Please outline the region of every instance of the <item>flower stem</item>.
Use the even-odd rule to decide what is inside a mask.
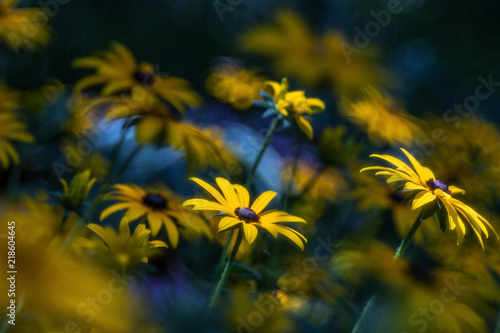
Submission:
[[[248,190],[251,185],[253,180],[253,178],[255,173],[257,169],[261,159],[266,149],[269,144],[274,133],[280,120],[280,117],[276,117],[273,121],[265,137],[264,141],[257,157],[254,163],[246,181],[245,186]]]
[[[226,282],[230,274],[231,268],[235,258],[237,252],[242,240],[243,236],[243,232],[240,230],[238,233],[236,241],[234,245],[231,253],[227,261],[222,274],[218,282],[215,290],[211,298],[208,309],[208,313],[210,313],[215,303],[219,297]]]
[[[394,259],[399,259],[403,255],[411,240],[420,226],[423,221],[421,213],[415,221],[400,245],[395,254]],[[377,298],[377,293],[375,293],[369,300],[366,304],[364,308],[351,333],[358,333],[361,326],[364,321],[364,319],[369,311],[373,306]]]

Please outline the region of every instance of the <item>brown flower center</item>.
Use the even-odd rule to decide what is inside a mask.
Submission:
[[[148,87],[152,86],[154,77],[152,74],[144,72],[140,70],[138,70],[133,73],[133,78],[138,82],[142,84],[147,87]]]
[[[445,183],[439,180],[433,180],[431,179],[426,182],[426,183],[432,191],[439,189],[446,193],[450,194],[451,196],[451,192],[448,187]]]
[[[144,196],[144,197],[142,201],[144,204],[151,208],[156,209],[163,209],[167,208],[167,199],[162,196],[163,195],[153,193],[149,193]]]
[[[241,207],[243,208],[238,208],[235,210],[235,214],[239,217],[239,219],[244,221],[248,223],[251,222],[259,222],[260,218],[252,209],[245,207]]]

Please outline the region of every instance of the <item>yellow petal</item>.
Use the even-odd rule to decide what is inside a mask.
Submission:
[[[308,120],[301,116],[296,116],[295,119],[299,128],[300,128],[302,132],[306,134],[306,135],[311,141],[313,138],[313,129],[311,125]]]
[[[224,206],[229,207],[228,203],[224,197],[213,187],[207,183],[200,179],[192,176],[191,180],[195,182],[200,186],[202,187],[214,197],[220,204]]]
[[[126,209],[130,207],[130,203],[124,202],[126,203],[120,203],[112,205],[107,208],[102,212],[100,216],[100,220],[104,220],[107,216],[111,215],[111,214],[120,210]]]
[[[240,207],[249,207],[250,203],[250,199],[248,190],[244,187],[240,185],[237,184],[233,185],[233,186],[239,198]]]
[[[254,201],[254,202],[250,208],[251,209],[257,214],[259,214],[269,203],[277,194],[276,192],[272,191],[267,191],[263,193]]]
[[[436,200],[436,196],[431,192],[427,191],[420,191],[415,197],[412,202],[412,206],[411,209],[414,210],[423,206],[435,200]]]
[[[257,236],[258,232],[257,228],[253,225],[249,223],[242,223],[243,229],[244,234],[246,239],[249,244],[252,244],[255,239]]]
[[[230,208],[234,209],[239,208],[239,197],[238,197],[232,184],[224,178],[220,177],[217,177],[216,180],[217,184],[221,190],[223,194],[230,206],[229,208]]]

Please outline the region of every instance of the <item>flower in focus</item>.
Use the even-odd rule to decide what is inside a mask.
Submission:
[[[17,52],[20,48],[26,48],[34,50],[41,46],[44,46],[48,44],[50,37],[49,31],[43,22],[47,22],[49,18],[45,10],[38,8],[16,8],[19,0],[4,0],[0,2],[0,41],[6,42],[10,49]]]
[[[185,107],[191,107],[200,103],[200,97],[189,86],[188,82],[182,78],[171,76],[164,76],[156,72],[153,65],[145,62],[138,64],[134,56],[129,49],[119,43],[115,42],[111,44],[111,51],[98,51],[95,56],[84,57],[76,59],[73,64],[75,67],[95,69],[96,73],[87,76],[78,81],[75,87],[76,92],[81,91],[91,86],[100,85],[104,85],[101,91],[102,96],[108,96],[126,90],[130,90],[135,87],[142,87],[147,93],[151,93],[169,103],[179,111],[184,111]]]
[[[270,191],[263,192],[250,207],[250,198],[247,188],[237,184],[233,185],[224,178],[218,177],[216,180],[217,184],[221,190],[222,194],[216,189],[202,180],[197,178],[190,178],[213,196],[218,202],[201,199],[191,199],[184,202],[183,206],[193,206],[193,210],[212,211],[222,212],[227,215],[219,222],[219,232],[238,229],[243,233],[248,243],[252,244],[258,236],[258,228],[266,229],[275,239],[280,233],[288,238],[303,250],[306,238],[292,228],[276,224],[282,222],[297,222],[306,223],[306,221],[298,217],[290,215],[282,211],[272,210],[263,212],[263,210],[276,195],[276,192]]]
[[[109,251],[111,255],[121,266],[126,267],[134,266],[142,262],[147,263],[149,258],[160,253],[156,250],[161,247],[168,248],[167,244],[162,241],[155,240],[149,241],[151,230],[147,229],[144,224],[139,224],[131,236],[128,218],[123,218],[120,222],[118,234],[112,227],[104,227],[92,223],[88,225],[88,228],[98,235],[103,240],[94,245],[99,253],[106,253]]]
[[[91,178],[91,172],[88,168],[87,170],[80,172],[74,176],[69,185],[66,180],[62,179],[61,180],[64,190],[62,198],[62,205],[67,209],[75,211],[79,211],[86,199],[93,185],[97,179],[95,178]]]
[[[387,155],[371,155],[371,157],[376,157],[395,165],[396,169],[378,166],[363,168],[361,172],[368,170],[377,170],[376,175],[380,175],[389,176],[386,182],[391,183],[405,181],[404,190],[411,192],[412,200],[412,204],[411,209],[414,210],[419,208],[423,209],[422,218],[427,218],[434,214],[440,225],[442,231],[449,230],[456,230],[457,236],[457,244],[461,243],[467,231],[465,223],[467,223],[477,237],[484,251],[483,234],[487,239],[489,235],[487,228],[491,229],[498,239],[498,235],[489,222],[470,207],[451,196],[460,193],[464,193],[465,191],[455,186],[449,186],[442,181],[437,179],[429,168],[424,167],[410,154],[405,149],[401,149],[411,163],[411,167],[397,158]]]
[[[313,129],[308,119],[310,119],[313,114],[323,112],[325,108],[324,102],[317,98],[307,98],[304,91],[288,91],[288,82],[286,78],[284,78],[281,83],[270,81],[266,82],[264,97],[267,97],[267,103],[263,102],[254,104],[266,107],[270,107],[264,115],[267,116],[269,111],[272,114],[276,113],[287,120],[295,120],[298,126],[307,136],[311,141],[313,137]],[[270,98],[266,96],[266,93],[272,97]]]
[[[164,187],[150,188],[145,189],[133,184],[118,184],[114,186],[113,190],[106,195],[105,199],[119,201],[104,210],[100,215],[100,219],[103,220],[110,215],[121,210],[126,210],[124,217],[130,221],[134,221],[143,217],[148,222],[153,236],[157,235],[162,227],[165,226],[170,245],[174,248],[177,247],[179,239],[179,230],[184,233],[191,234],[204,235],[210,237],[211,233],[205,221],[197,215],[187,210],[182,208],[182,200],[173,193]]]
[[[367,133],[370,140],[377,143],[380,142],[394,145],[403,144],[409,146],[414,139],[423,136],[423,132],[420,126],[417,124],[418,120],[405,112],[398,103],[389,96],[382,93],[372,87],[368,87],[362,91],[361,98],[345,97],[341,104],[341,109],[344,115],[354,123],[363,128]]]
[[[19,156],[16,150],[10,141],[15,141],[29,143],[35,142],[33,136],[28,133],[26,124],[18,120],[16,116],[11,112],[0,112],[0,162],[4,169],[8,168],[11,160],[15,164],[19,163]]]
[[[264,85],[264,80],[253,71],[242,68],[238,64],[232,63],[225,63],[214,68],[211,74],[207,77],[205,85],[208,92],[213,96],[223,102],[231,105],[238,110],[245,110],[251,107],[254,100],[260,99],[259,91],[263,89]]]

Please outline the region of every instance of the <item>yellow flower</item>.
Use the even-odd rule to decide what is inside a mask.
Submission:
[[[149,241],[151,230],[147,229],[144,224],[139,224],[131,235],[129,226],[129,222],[127,218],[123,218],[120,223],[118,233],[111,227],[104,227],[92,223],[88,225],[88,228],[98,235],[102,240],[115,260],[122,266],[126,267],[135,265],[141,262],[148,263],[148,258],[160,253],[156,249],[160,247],[168,248],[167,244],[162,241],[155,240]],[[98,250],[103,250],[97,243],[96,245]],[[101,251],[105,253],[108,251]]]
[[[62,203],[65,208],[72,210],[78,211],[81,207],[85,201],[93,185],[97,179],[95,178],[91,178],[91,172],[88,168],[84,171],[80,172],[74,176],[68,187],[66,180],[62,179],[61,180],[64,190],[62,198]]]
[[[117,184],[112,191],[106,195],[106,199],[119,201],[118,203],[111,205],[102,212],[100,216],[101,220],[118,211],[126,209],[125,217],[130,221],[134,221],[143,217],[147,220],[151,229],[152,235],[156,236],[162,227],[165,226],[167,233],[170,245],[175,248],[179,240],[179,228],[182,232],[193,233],[210,237],[211,233],[205,221],[197,215],[187,210],[182,208],[182,200],[169,190],[163,187],[145,189],[133,184]]]
[[[266,82],[265,92],[271,95],[274,99],[276,109],[282,117],[295,120],[298,126],[307,136],[311,141],[313,137],[313,129],[308,119],[315,113],[323,112],[325,108],[324,102],[317,98],[306,98],[304,91],[288,91],[288,82],[286,78],[284,78],[281,83],[270,81]]]
[[[12,144],[9,140],[21,142],[32,143],[34,142],[34,138],[27,132],[27,126],[17,119],[17,118],[12,112],[0,112],[0,162],[4,169],[8,168],[11,160],[16,165],[19,161],[19,157],[17,152]]]
[[[143,87],[145,91],[161,98],[173,106],[180,111],[184,111],[185,107],[197,105],[201,100],[198,94],[191,90],[187,81],[181,78],[173,76],[164,76],[156,72],[152,64],[144,63],[138,64],[134,56],[129,49],[119,43],[115,42],[111,44],[111,51],[101,51],[94,56],[85,57],[76,59],[73,64],[75,67],[96,69],[96,73],[87,76],[78,81],[75,87],[76,92],[81,91],[91,86],[100,85],[104,85],[101,91],[102,95],[107,96],[136,87]]]
[[[263,89],[264,85],[264,80],[260,77],[255,75],[254,71],[248,70],[243,68],[237,64],[230,64],[226,63],[216,67],[207,78],[205,83],[207,91],[212,95],[224,103],[231,104],[236,110],[245,110],[251,107],[254,100],[260,99],[259,91]]]
[[[21,92],[13,89],[7,86],[0,80],[0,112],[9,112],[14,110],[18,108],[21,101]]]
[[[455,186],[449,186],[442,181],[437,179],[429,168],[424,167],[410,154],[405,149],[401,149],[411,163],[411,167],[397,158],[387,155],[371,155],[371,157],[376,157],[393,164],[396,168],[383,167],[378,166],[363,168],[361,172],[368,170],[378,170],[377,175],[389,176],[387,183],[405,181],[404,190],[410,191],[413,198],[411,209],[414,210],[419,208],[423,209],[423,218],[428,218],[434,213],[441,226],[441,231],[450,230],[456,230],[457,236],[457,244],[461,243],[467,231],[465,222],[474,232],[484,250],[482,235],[488,238],[489,233],[486,227],[489,227],[498,239],[498,235],[489,222],[470,207],[451,196],[465,191]]]
[[[18,0],[4,0],[0,2],[0,41],[5,41],[11,50],[17,51],[22,48],[27,48],[34,51],[37,48],[48,44],[50,36],[46,23],[49,19],[45,10],[37,8],[14,8],[18,5]]]
[[[214,211],[222,212],[227,215],[219,222],[219,232],[238,229],[243,233],[248,243],[252,244],[258,236],[258,228],[265,229],[276,238],[278,234],[282,234],[293,242],[303,250],[306,238],[292,228],[276,224],[280,222],[297,222],[306,223],[306,221],[298,217],[290,215],[282,211],[272,210],[263,212],[263,210],[276,195],[276,192],[270,191],[263,192],[250,207],[250,197],[246,188],[237,184],[233,185],[224,178],[218,177],[216,181],[223,194],[207,183],[200,179],[196,178],[190,178],[195,182],[202,187],[215,198],[217,202],[201,199],[191,199],[184,202],[183,206],[194,206],[193,210]]]
[[[86,134],[91,131],[95,128],[98,120],[93,111],[95,106],[93,100],[85,98],[79,95],[74,95],[69,98],[67,105],[69,112],[69,119],[65,122],[64,127],[64,132],[72,134],[79,137]]]
[[[405,112],[398,103],[389,96],[380,92],[373,87],[368,87],[363,90],[360,98],[344,97],[341,103],[341,110],[346,117],[366,131],[370,140],[376,143],[388,143],[392,145],[404,144],[405,145],[410,145],[414,139],[423,136],[423,132],[420,126],[417,124],[418,120]]]

